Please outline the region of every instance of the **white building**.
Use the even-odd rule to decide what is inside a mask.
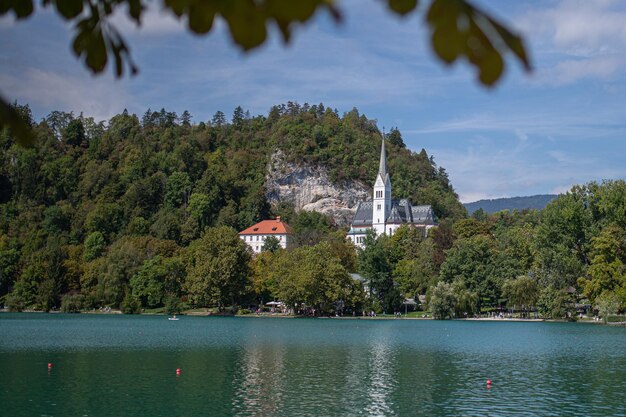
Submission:
[[[255,253],[260,253],[266,239],[271,236],[275,237],[282,248],[286,248],[291,244],[293,236],[293,229],[286,223],[281,221],[280,215],[274,220],[264,220],[250,227],[239,233],[240,238],[250,246]]]
[[[359,204],[347,236],[357,247],[362,247],[367,231],[374,230],[377,235],[385,234],[392,235],[403,224],[408,224],[423,229],[426,235],[428,230],[437,224],[431,205],[412,206],[408,199],[392,200],[390,176],[387,170],[385,145],[383,137],[380,157],[379,170],[374,184],[373,199]]]

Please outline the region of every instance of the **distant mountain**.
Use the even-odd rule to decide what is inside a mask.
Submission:
[[[549,203],[557,197],[557,195],[551,194],[547,194],[543,195],[539,195],[520,197],[490,199],[480,200],[475,202],[463,204],[468,212],[468,215],[481,208],[486,212],[490,214],[504,210],[512,210],[535,209],[539,210],[544,208]]]

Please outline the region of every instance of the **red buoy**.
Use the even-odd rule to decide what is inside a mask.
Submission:
[[[176,375],[180,375],[181,374],[181,370],[182,369],[178,368],[176,370]]]
[[[491,380],[487,380],[487,385],[491,385],[492,383],[492,381]]]
[[[53,364],[52,363],[48,363],[47,366],[48,368],[52,368]]]

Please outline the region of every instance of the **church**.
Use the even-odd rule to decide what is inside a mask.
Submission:
[[[406,224],[423,229],[426,236],[429,229],[437,225],[436,218],[430,205],[413,206],[407,199],[392,199],[391,184],[386,162],[385,140],[383,136],[378,172],[373,189],[373,199],[360,203],[357,209],[347,236],[357,247],[362,247],[368,230],[374,230],[377,235],[386,234],[392,236],[401,225]]]

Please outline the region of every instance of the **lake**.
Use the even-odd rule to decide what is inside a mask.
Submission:
[[[626,416],[626,328],[587,324],[401,320],[295,319],[266,318],[182,317],[176,322],[160,316],[83,315],[0,313],[0,416],[30,416],[365,416],[369,415],[426,416],[484,415],[497,416]]]

